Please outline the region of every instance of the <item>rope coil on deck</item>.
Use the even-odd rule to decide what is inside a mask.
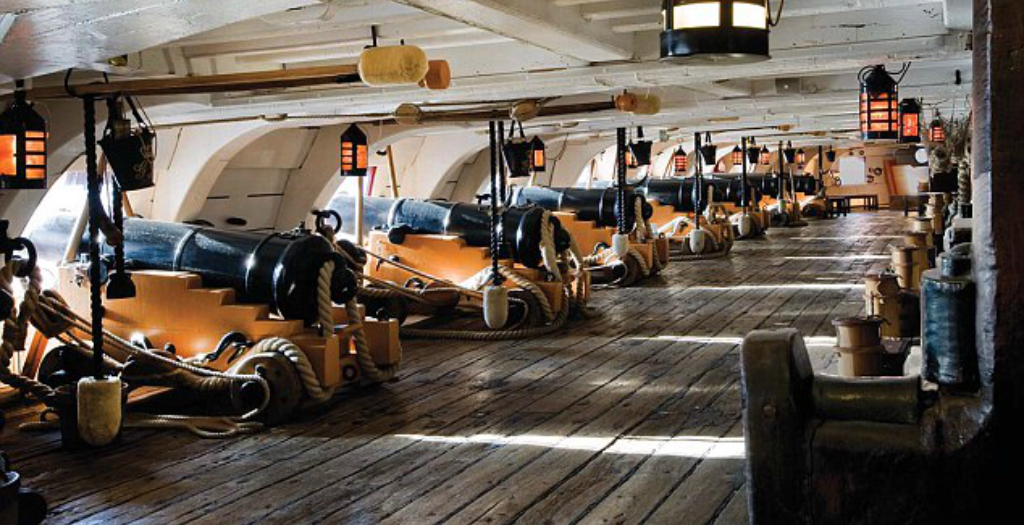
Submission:
[[[3,341],[0,350],[0,381],[52,407],[57,393],[53,388],[35,379],[9,371],[13,354],[24,351],[29,322],[46,338],[56,338],[87,356],[92,357],[91,344],[74,334],[73,330],[90,333],[91,323],[72,311],[60,295],[51,290],[41,291],[42,273],[36,267],[29,275],[20,308],[15,308],[4,322]],[[104,338],[112,348],[141,361],[146,361],[167,369],[184,371],[195,377],[194,385],[205,391],[226,390],[235,381],[251,381],[260,385],[265,393],[262,405],[238,417],[218,417],[132,414],[127,417],[124,424],[125,428],[168,428],[185,429],[200,437],[219,438],[254,432],[262,428],[262,424],[254,420],[266,405],[270,392],[268,383],[260,375],[230,374],[210,370],[138,347],[104,329]],[[13,295],[13,279],[20,261],[12,261],[0,273],[0,286]],[[47,418],[53,413],[52,408],[44,412],[42,421],[21,425],[21,430],[48,430],[56,428],[55,421]],[[110,368],[121,370],[124,366],[107,357],[106,363]]]

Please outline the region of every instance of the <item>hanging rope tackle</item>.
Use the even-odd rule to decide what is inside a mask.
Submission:
[[[489,212],[490,236],[490,257],[491,267],[490,284],[484,287],[484,318],[488,328],[497,329],[503,328],[508,319],[508,291],[503,285],[504,279],[499,270],[499,260],[501,240],[501,212],[500,203],[504,203],[504,160],[498,142],[503,140],[503,125],[499,122],[495,129],[495,123],[491,120],[489,128],[490,162],[491,166],[490,181],[490,208]]]

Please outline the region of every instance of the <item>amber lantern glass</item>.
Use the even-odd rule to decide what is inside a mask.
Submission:
[[[24,91],[18,89],[11,104],[0,116],[0,189],[46,189],[47,155],[47,127],[45,119],[37,113],[26,99]]]
[[[341,173],[342,176],[366,176],[368,169],[368,147],[367,138],[364,132],[356,125],[352,125],[342,134],[340,147]]]

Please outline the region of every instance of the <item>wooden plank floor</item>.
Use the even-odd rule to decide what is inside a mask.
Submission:
[[[524,341],[494,343],[406,341],[406,361],[400,380],[382,387],[351,393],[287,426],[250,437],[212,442],[173,432],[129,431],[119,446],[89,454],[61,452],[55,435],[18,433],[9,423],[2,445],[28,485],[43,492],[52,505],[51,523],[313,523],[611,523],[736,524],[746,522],[738,351],[740,339],[752,329],[795,326],[807,336],[816,369],[833,369],[831,319],[863,311],[861,275],[887,265],[888,247],[903,229],[902,217],[885,212],[814,223],[803,229],[774,229],[767,240],[740,242],[729,259],[673,264],[663,276],[639,288],[596,292],[592,319],[576,321],[560,334]]]

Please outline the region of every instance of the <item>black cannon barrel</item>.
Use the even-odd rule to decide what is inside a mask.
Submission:
[[[401,232],[409,233],[454,235],[462,238],[470,246],[487,248],[490,244],[489,208],[471,203],[366,197],[364,201],[364,229],[381,229],[397,232],[391,240],[401,240]],[[506,209],[502,226],[504,238],[499,255],[504,258],[510,258],[530,268],[540,267],[543,263],[540,241],[544,210],[536,207],[511,207]],[[335,196],[327,208],[337,211],[343,218],[342,232],[354,233],[354,220],[355,198],[350,196]],[[570,236],[557,219],[552,216],[551,221],[554,226],[556,250],[563,251],[569,248]]]
[[[817,193],[820,188],[819,180],[815,176],[809,175],[797,175],[799,176],[794,176],[793,181],[795,191],[807,195],[812,195]]]
[[[335,261],[331,292],[334,302],[344,302],[354,293],[355,278],[343,259],[324,238],[304,230],[276,233],[263,233],[223,230],[194,225],[131,218],[124,221],[124,245],[128,268],[136,270],[167,270],[192,272],[201,276],[204,286],[233,288],[239,302],[267,304],[282,317],[313,322],[317,316],[317,284],[320,267],[328,260]],[[45,260],[57,261],[62,255],[75,221],[73,216],[61,215],[52,218],[31,233],[32,240],[43,250]],[[89,238],[86,233],[79,250],[80,255],[84,253]],[[112,253],[112,248],[104,246],[105,255]]]
[[[748,179],[752,187],[753,187],[762,194],[772,198],[778,198],[779,194],[779,179],[777,175],[771,174],[760,174],[758,175],[752,175],[748,176]]]
[[[779,198],[779,186],[780,180],[778,176],[774,174],[749,175],[750,183],[756,188],[758,188],[766,195],[772,198]],[[797,192],[807,195],[816,194],[819,190],[821,185],[819,180],[814,175],[793,175],[792,180],[793,189]],[[787,189],[787,194],[790,184],[790,180],[788,175],[784,175],[783,180]]]
[[[599,227],[617,227],[617,216],[619,204],[617,200],[617,191],[614,187],[594,189],[574,188],[523,187],[515,190],[512,202],[520,206],[536,205],[547,210],[554,211],[573,212],[579,220],[595,222]],[[627,188],[625,201],[629,204],[624,209],[627,224],[634,224],[636,212],[635,201],[640,196],[633,188]],[[653,214],[653,209],[645,200],[641,199],[644,218],[649,219]]]
[[[695,192],[695,177],[685,178],[653,179],[648,180],[645,185],[638,187],[638,190],[644,193],[648,199],[655,200],[661,205],[673,207],[674,211],[690,213],[694,212]],[[703,176],[705,188],[710,187],[713,191],[713,195],[715,203],[732,203],[738,205],[742,205],[742,177]],[[756,202],[760,197],[761,191],[753,180],[749,188],[751,202]],[[707,199],[705,194],[701,200],[701,213],[706,209]]]

